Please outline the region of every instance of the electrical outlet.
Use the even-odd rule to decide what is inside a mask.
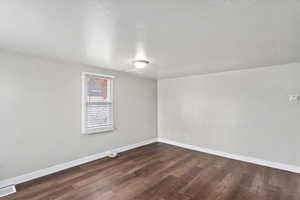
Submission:
[[[289,95],[289,101],[292,102],[299,102],[300,100],[300,95]]]

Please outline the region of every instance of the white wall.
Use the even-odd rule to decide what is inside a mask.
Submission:
[[[100,152],[157,137],[157,85],[156,80],[144,79],[123,73],[111,71],[75,64],[58,62],[20,55],[0,52],[0,131],[1,135],[0,144],[0,180],[16,176],[62,163]],[[114,75],[116,76],[114,84],[115,113],[117,130],[113,132],[93,135],[81,135],[81,74],[85,71]]]
[[[271,161],[300,166],[300,158],[299,154],[300,146],[300,103],[296,104],[289,103],[287,95],[300,93],[300,63],[297,64],[292,64],[247,70],[229,72],[164,80],[158,81],[158,133],[159,137],[196,146],[240,155],[253,157]]]

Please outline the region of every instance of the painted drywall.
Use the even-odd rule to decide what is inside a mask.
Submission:
[[[63,163],[108,150],[157,137],[157,80],[139,78],[129,74],[69,63],[60,62],[11,53],[0,52],[0,124],[1,130],[0,149],[0,180],[21,175],[58,164]],[[114,106],[116,130],[112,132],[90,135],[81,135],[81,74],[84,71],[105,74],[114,75]]]
[[[282,163],[300,166],[300,158],[299,154],[300,140],[300,103],[290,103],[288,97],[291,94],[300,94],[300,63],[292,64],[247,70],[195,76],[164,80],[158,81],[158,133],[159,137],[170,140],[209,149]]]

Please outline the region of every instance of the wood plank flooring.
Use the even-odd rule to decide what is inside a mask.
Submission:
[[[102,200],[300,200],[300,175],[296,174],[228,159],[185,149],[161,143],[156,143],[122,153],[117,159],[106,158],[95,161],[19,185],[17,187],[18,192],[2,199],[7,200]]]

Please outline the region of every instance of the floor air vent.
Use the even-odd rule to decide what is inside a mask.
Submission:
[[[14,185],[10,186],[9,186],[2,188],[0,188],[0,197],[2,197],[6,196],[10,194],[12,194],[16,192],[16,189]]]

